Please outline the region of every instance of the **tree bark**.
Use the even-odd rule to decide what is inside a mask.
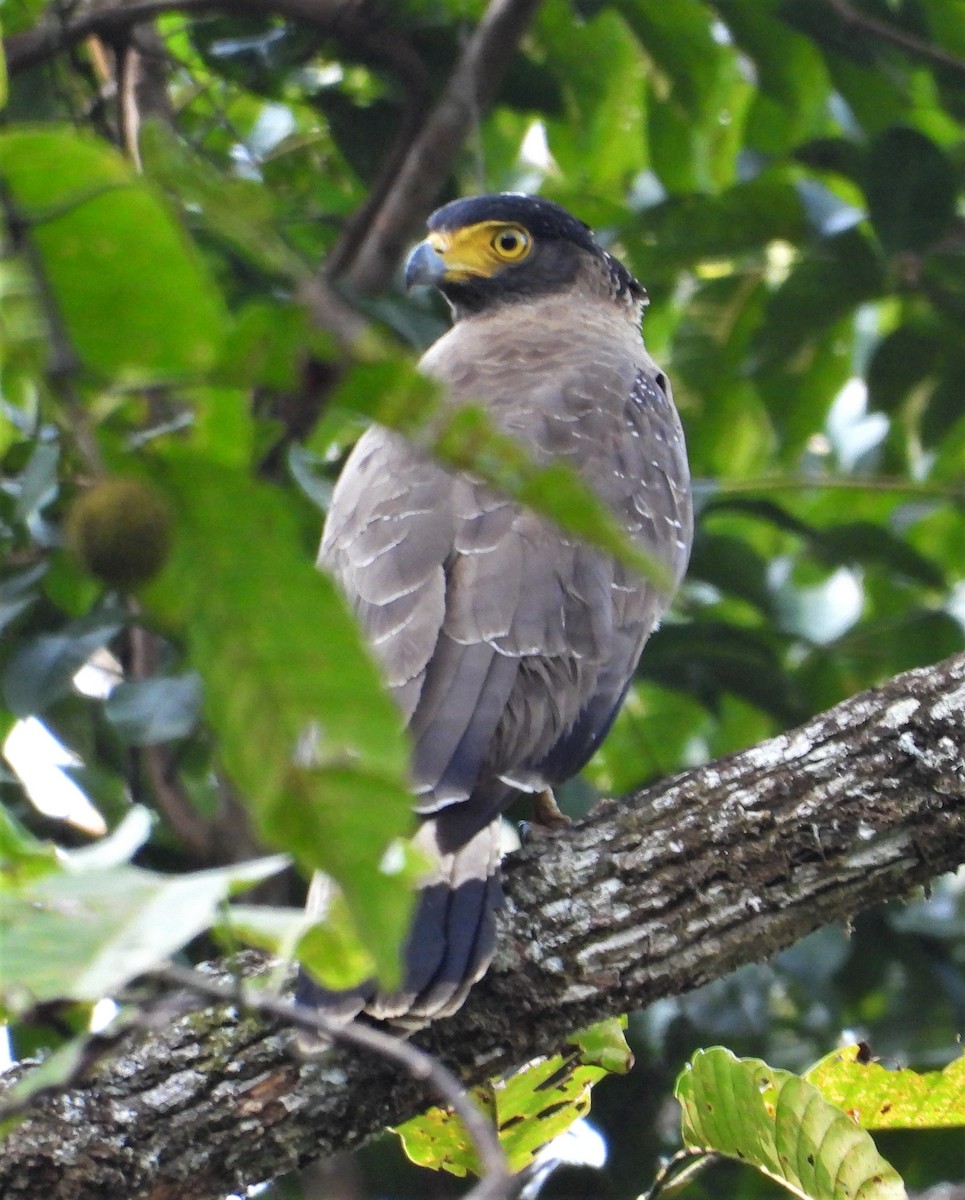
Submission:
[[[417,1040],[472,1083],[559,1047],[569,1033],[593,1021],[686,991],[750,962],[766,959],[811,931],[883,900],[898,897],[965,861],[965,654],[910,672],[821,714],[796,730],[682,775],[620,802],[604,802],[581,824],[514,854],[505,865],[506,894],[497,959],[460,1014],[421,1033]],[[358,1143],[435,1099],[384,1062],[338,1048],[312,1063],[298,1060],[285,1027],[221,1006],[191,1010],[151,1031],[134,1034],[66,1091],[46,1095],[0,1147],[0,1194],[8,1200],[207,1200]]]

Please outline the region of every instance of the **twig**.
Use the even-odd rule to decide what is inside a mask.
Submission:
[[[342,277],[348,286],[359,293],[371,293],[386,287],[406,242],[434,202],[453,167],[472,124],[491,103],[518,44],[542,0],[492,0],[463,51],[446,86],[411,147],[352,262]]]
[[[408,1042],[374,1027],[354,1022],[344,1025],[328,1021],[319,1013],[273,996],[265,996],[244,987],[240,978],[234,986],[206,978],[196,971],[170,965],[150,973],[150,977],[222,1003],[236,1003],[254,1012],[280,1020],[293,1027],[331,1040],[344,1042],[394,1062],[416,1081],[427,1084],[458,1116],[475,1146],[483,1172],[479,1184],[466,1195],[465,1200],[508,1200],[512,1178],[495,1128],[476,1106],[456,1076],[428,1053]]]
[[[831,491],[836,490],[899,493],[938,499],[958,500],[965,499],[965,484],[947,483],[929,483],[894,477],[834,477],[814,478],[806,476],[784,476],[743,479],[727,479],[714,481],[711,497],[723,494],[731,495],[752,492],[785,491]]]
[[[825,0],[826,4],[847,27],[860,30],[900,48],[912,56],[953,71],[965,77],[965,60],[891,24],[884,22],[854,8],[848,0]]]
[[[657,1174],[651,1187],[636,1200],[657,1200],[662,1196],[674,1194],[710,1165],[720,1160],[718,1156],[703,1150],[685,1149],[679,1151],[666,1161]]]
[[[136,753],[143,763],[157,810],[169,823],[176,836],[193,858],[206,865],[213,860],[214,829],[196,808],[180,781],[169,745],[161,743],[138,747]],[[135,623],[129,632],[130,662],[130,678],[135,681],[149,680],[157,671],[158,647],[156,634]],[[132,600],[132,607],[136,618],[141,616],[140,606]]]

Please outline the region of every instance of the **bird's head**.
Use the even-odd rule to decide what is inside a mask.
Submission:
[[[638,320],[647,294],[629,271],[598,244],[588,226],[548,199],[520,194],[503,193],[456,200],[435,211],[428,219],[428,237],[413,250],[405,266],[406,286],[424,284],[436,287],[450,303],[457,319],[498,305],[581,289],[594,296],[608,296]]]

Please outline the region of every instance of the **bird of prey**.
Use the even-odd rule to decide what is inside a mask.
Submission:
[[[334,994],[303,977],[298,998],[340,1020],[361,1012],[410,1030],[456,1010],[493,957],[501,814],[520,793],[543,794],[578,773],[601,743],[623,701],[645,642],[669,604],[671,596],[607,553],[583,543],[468,472],[448,469],[397,432],[375,426],[359,439],[336,485],[319,555],[356,612],[407,727],[412,749],[411,779],[420,828],[414,839],[433,865],[422,882],[398,991],[381,994],[373,984]],[[692,539],[692,511],[684,437],[667,378],[646,351],[639,327],[647,294],[630,272],[598,243],[587,226],[551,201],[515,193],[457,199],[431,214],[427,237],[408,258],[405,282],[437,287],[452,308],[453,327],[425,352],[420,370],[441,383],[446,405],[483,404],[495,428],[517,440],[535,466],[568,463],[611,510],[633,543],[664,566],[674,588],[685,571]]]

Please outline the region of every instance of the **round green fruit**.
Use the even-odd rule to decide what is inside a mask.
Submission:
[[[88,572],[117,590],[130,591],[148,582],[162,569],[170,550],[172,533],[172,514],[166,500],[149,484],[139,479],[119,477],[108,477],[99,481],[75,499],[67,515],[66,534],[68,547]]]

